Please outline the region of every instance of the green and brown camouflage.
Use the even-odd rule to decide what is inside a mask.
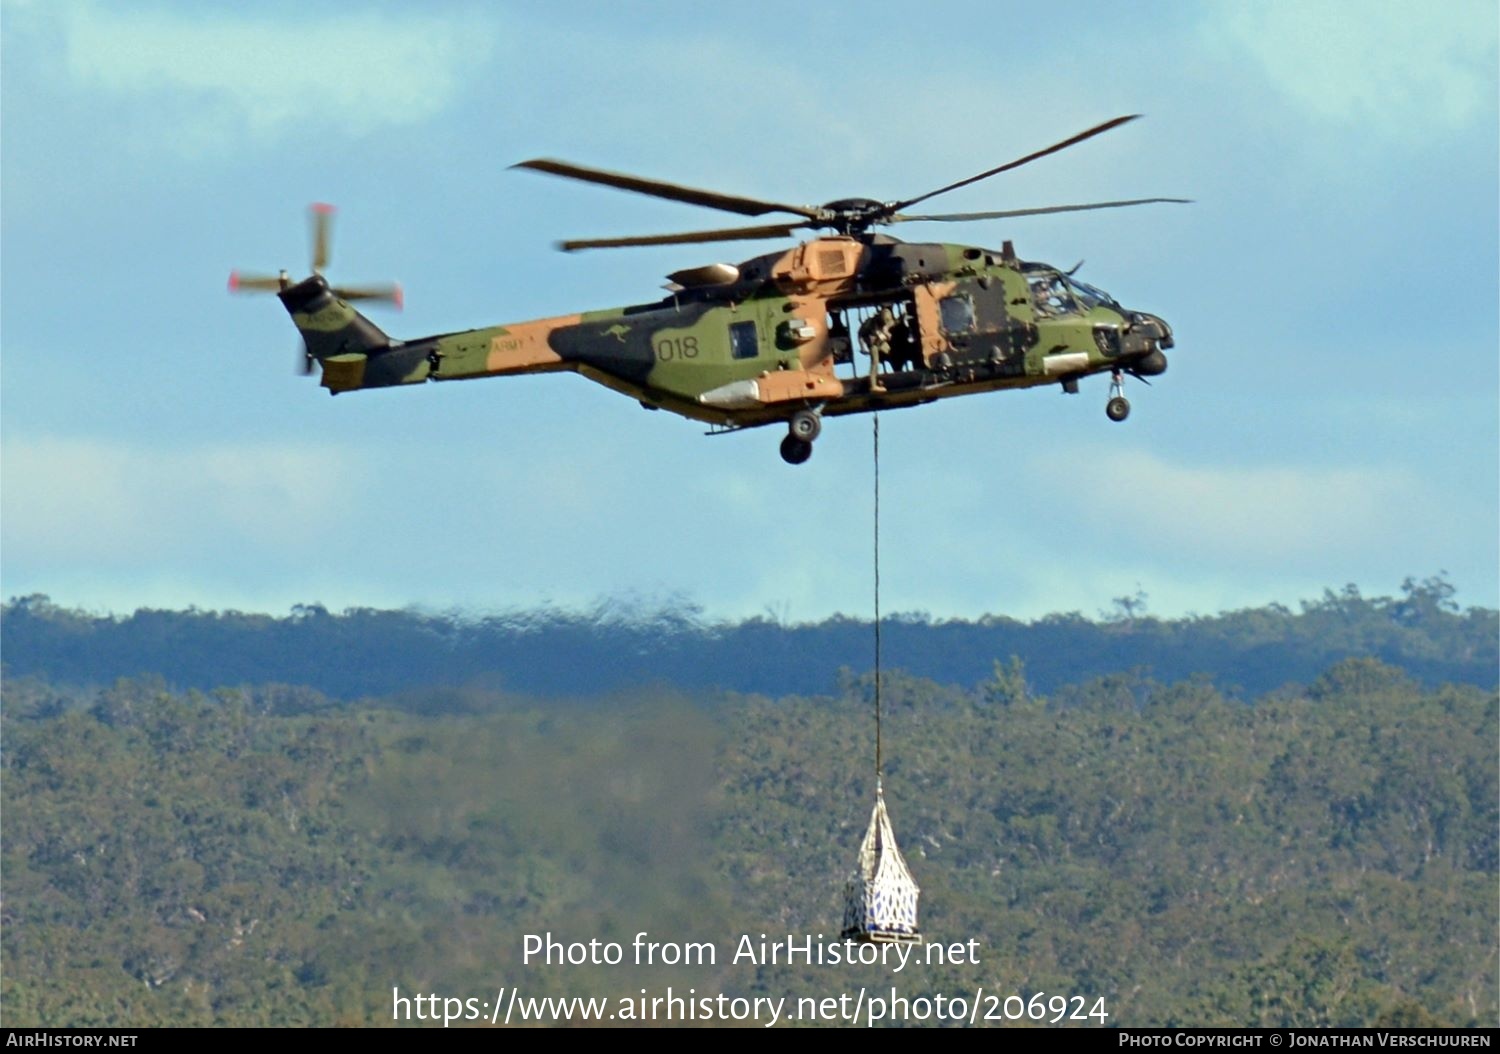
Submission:
[[[980,392],[1059,383],[1073,391],[1079,378],[1098,373],[1160,374],[1172,340],[1170,327],[1154,315],[1128,310],[1100,292],[1049,266],[1018,260],[1008,243],[999,251],[950,244],[906,243],[884,236],[830,236],[743,262],[676,273],[673,294],[653,303],[504,325],[406,341],[393,340],[332,292],[324,278],[316,275],[279,293],[331,393],[396,385],[558,371],[573,371],[636,399],[648,409],[665,409],[715,426],[741,428],[788,421],[801,410],[828,417],[906,406]],[[886,349],[870,369],[870,323],[884,307],[906,329],[907,356]]]
[[[1074,394],[1082,377],[1108,372],[1112,382],[1107,415],[1120,422],[1130,411],[1121,391],[1124,375],[1151,376],[1164,372],[1172,329],[1156,315],[1127,309],[1104,293],[1049,265],[1021,261],[1008,241],[998,250],[944,243],[909,243],[869,231],[872,226],[916,220],[944,222],[1125,206],[1181,199],[1145,199],[987,213],[916,216],[902,209],[1044,156],[1134,119],[1123,116],[1015,161],[921,196],[893,203],[847,198],[817,207],[768,202],[541,159],[517,167],[747,215],[779,211],[802,217],[784,224],[562,243],[565,250],[780,237],[802,229],[831,228],[834,233],[736,264],[714,263],[669,274],[669,295],[656,302],[408,340],[393,340],[347,303],[350,299],[400,299],[397,286],[342,290],[324,280],[330,209],[315,206],[314,271],[306,280],[231,277],[231,289],[275,289],[304,338],[309,363],[321,366],[323,384],[333,395],[366,388],[571,370],[635,399],[648,410],[664,409],[723,430],[786,423],[781,455],[792,464],[807,460],[823,418],[904,407],[980,392],[1055,384]]]

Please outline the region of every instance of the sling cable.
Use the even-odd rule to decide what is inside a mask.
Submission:
[[[878,412],[872,413],[874,484],[873,547],[874,583],[874,633],[875,801],[856,867],[846,882],[842,938],[872,943],[914,943],[921,940],[918,928],[918,901],[920,892],[897,846],[883,797],[881,613],[880,604],[880,435]]]

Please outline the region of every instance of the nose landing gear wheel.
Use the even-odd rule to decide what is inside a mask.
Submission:
[[[1130,410],[1130,404],[1123,395],[1123,373],[1119,368],[1111,371],[1110,397],[1106,405],[1106,414],[1110,420],[1118,423],[1123,421],[1128,417]]]
[[[782,441],[780,448],[781,457],[789,464],[797,465],[806,462],[812,454],[812,443],[789,434]]]

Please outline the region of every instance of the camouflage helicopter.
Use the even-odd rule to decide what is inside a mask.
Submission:
[[[566,241],[558,246],[567,251],[786,237],[803,230],[829,231],[797,246],[735,264],[713,263],[669,274],[668,295],[652,303],[404,340],[392,339],[348,304],[363,299],[401,302],[399,286],[339,287],[327,282],[329,208],[315,205],[312,275],[303,279],[230,275],[232,291],[276,291],[303,338],[307,373],[317,364],[329,393],[416,383],[572,370],[635,399],[647,410],[664,409],[709,424],[711,434],[784,422],[781,456],[790,464],[807,462],[825,417],[903,407],[992,390],[1055,384],[1076,395],[1080,378],[1105,372],[1112,377],[1106,415],[1118,423],[1130,413],[1122,388],[1125,373],[1142,378],[1163,373],[1173,331],[1161,317],[1125,308],[1107,294],[1050,265],[1019,260],[1008,240],[999,251],[963,245],[903,242],[871,229],[904,221],[957,222],[1184,201],[1154,198],[986,212],[921,215],[906,212],[911,206],[1058,152],[1135,119],[1133,114],[1105,122],[1042,150],[924,194],[891,203],[851,197],[820,206],[786,205],[542,159],[523,161],[514,167],[749,216],[787,212],[795,220],[673,234]]]

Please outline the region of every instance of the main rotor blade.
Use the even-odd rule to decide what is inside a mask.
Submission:
[[[313,230],[313,244],[312,267],[313,273],[320,274],[325,270],[329,262],[330,246],[330,227],[334,206],[316,202],[310,208]]]
[[[912,215],[899,213],[890,217],[889,222],[927,221],[940,222],[955,222],[1016,217],[1132,206],[1153,203],[1192,203],[1191,199],[1151,198],[1073,205],[1065,205],[1011,210],[932,215]]]
[[[810,223],[789,223],[782,224],[644,236],[563,241],[558,243],[558,248],[568,252],[587,249],[699,243],[738,240],[748,240],[786,237],[801,229],[814,225]]]
[[[816,218],[818,211],[808,206],[797,206],[732,195],[655,180],[590,168],[552,159],[531,159],[511,166],[617,188],[666,199],[752,216],[778,211],[790,212],[811,219]]]
[[[896,212],[919,202],[980,181],[1059,151],[1136,119],[1142,115],[1135,114],[1118,117],[1080,133],[1068,139],[1000,166],[913,198],[894,203],[888,207],[891,212]]]

